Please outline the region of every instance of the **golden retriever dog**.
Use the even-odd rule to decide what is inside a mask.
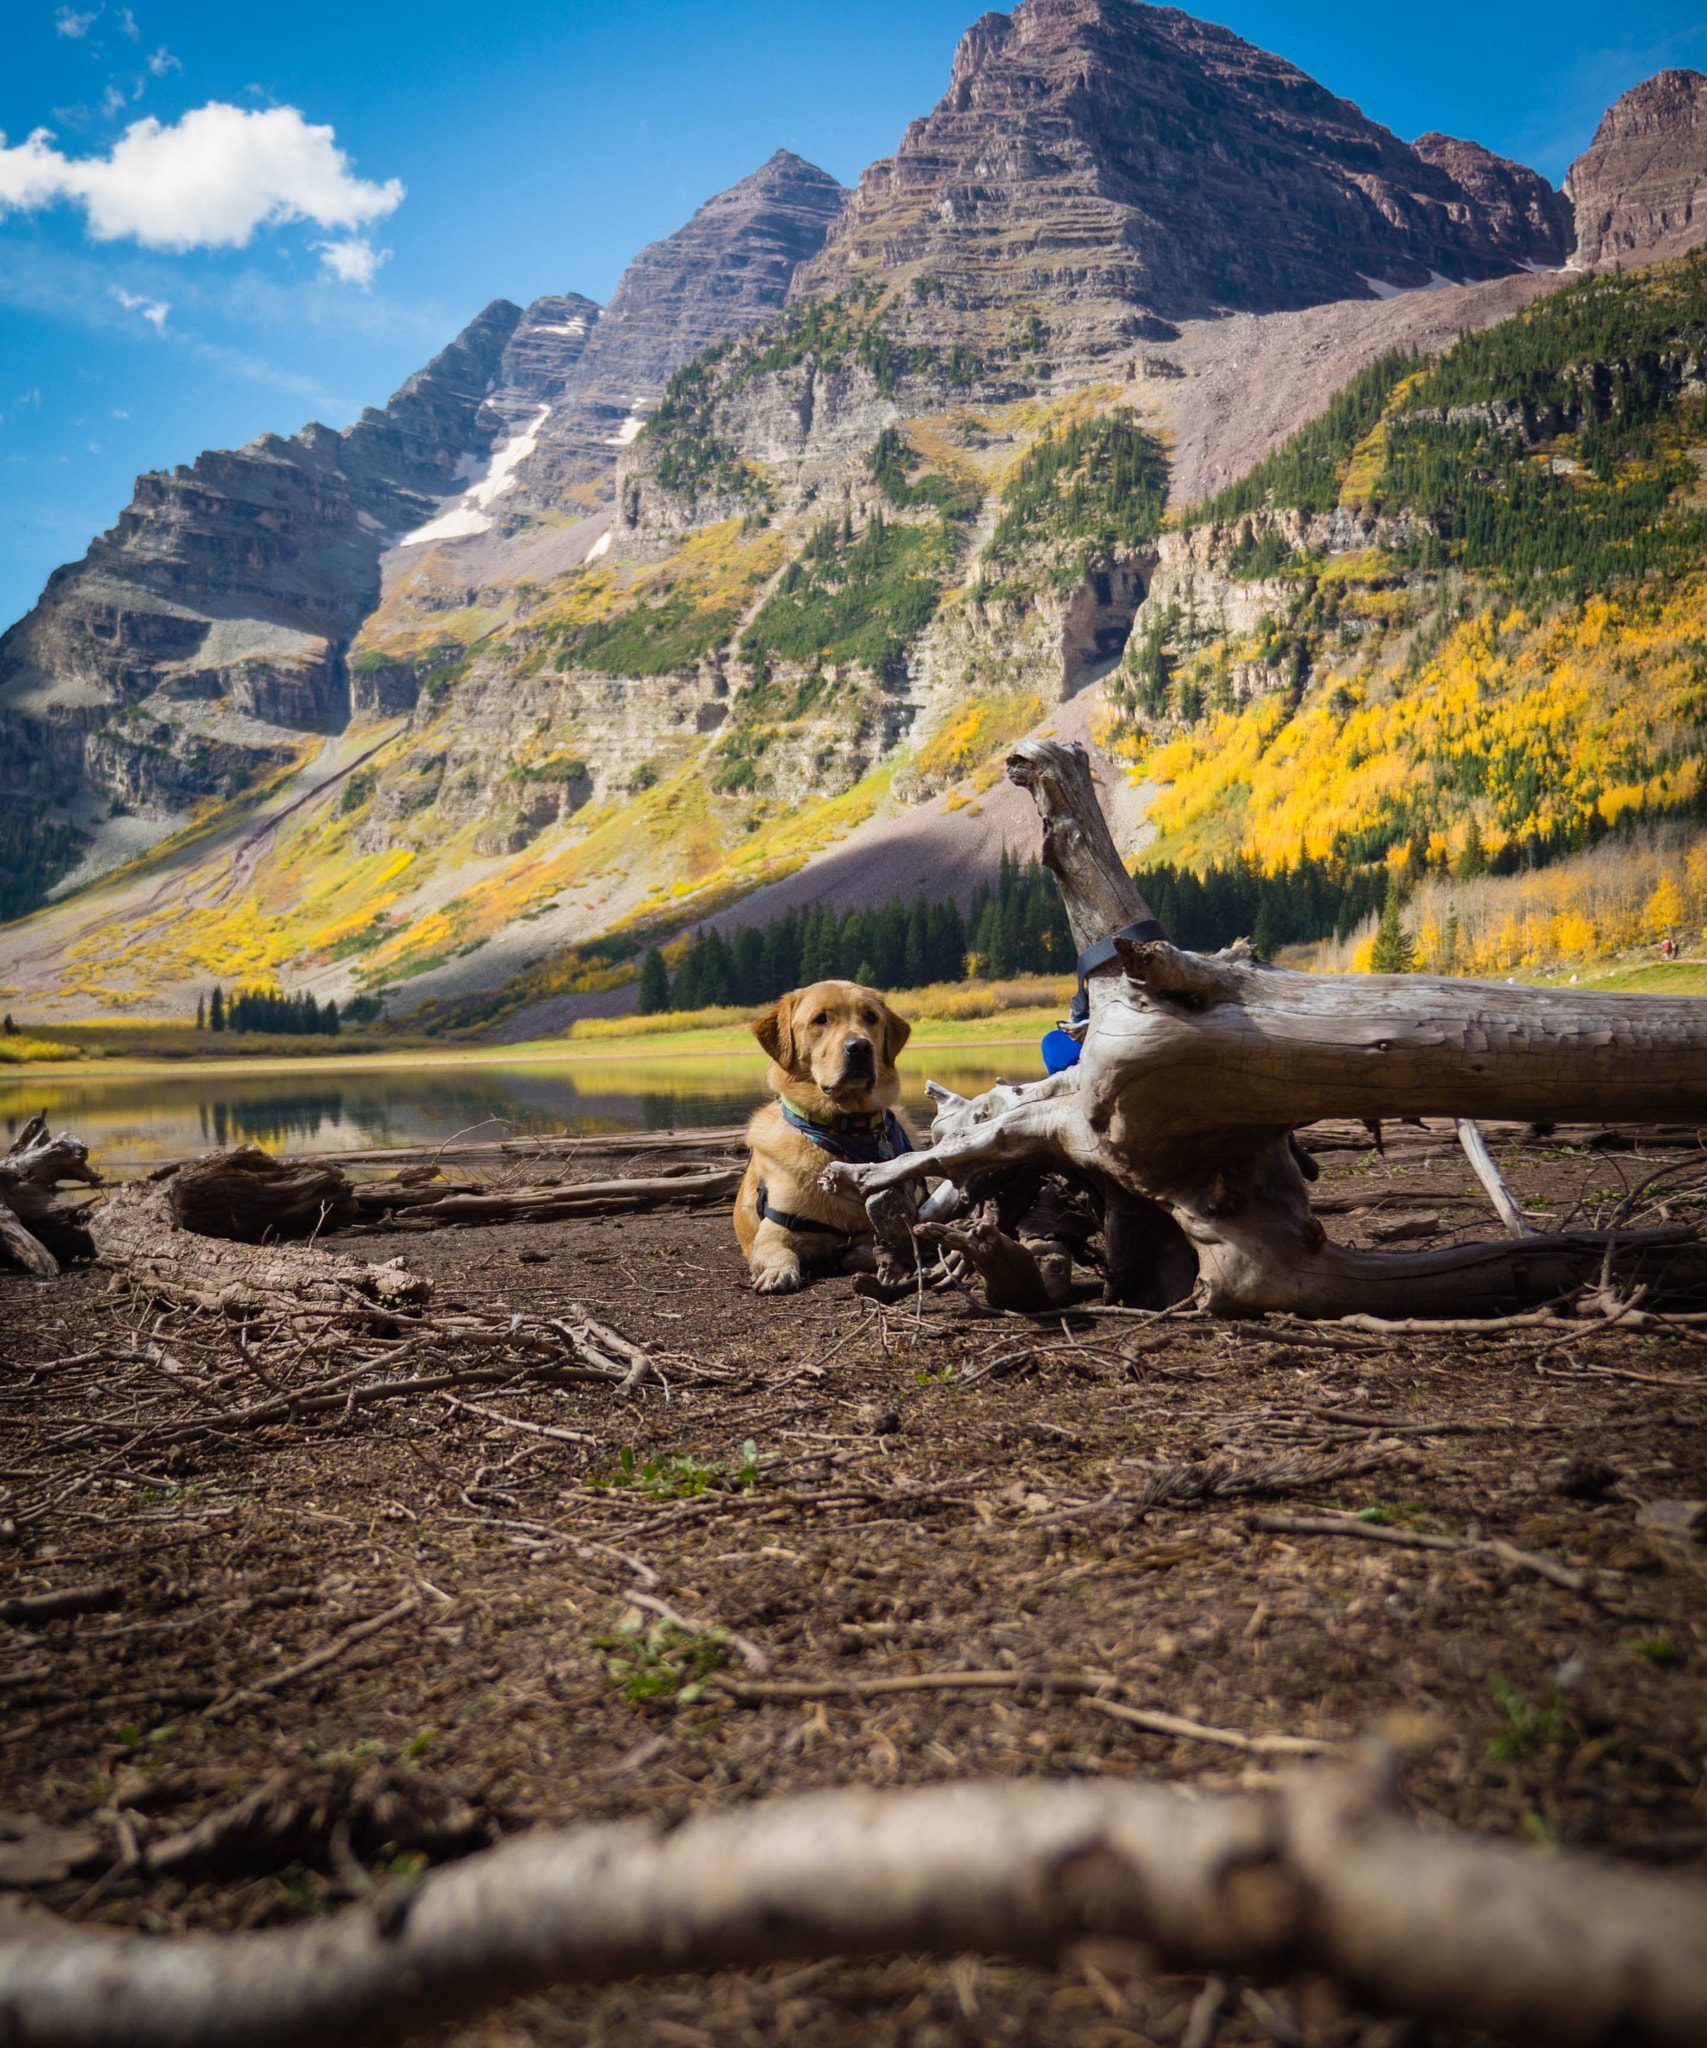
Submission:
[[[824,1187],[823,1168],[836,1160],[875,1161],[914,1149],[912,1137],[893,1109],[900,1087],[894,1065],[912,1030],[872,989],[833,979],[787,994],[751,1026],[770,1061],[766,1082],[778,1099],[755,1112],[746,1131],[752,1155],[734,1205],[734,1228],[758,1292],[783,1293],[800,1289],[807,1269],[841,1268],[852,1251],[871,1264],[872,1228],[860,1198]]]

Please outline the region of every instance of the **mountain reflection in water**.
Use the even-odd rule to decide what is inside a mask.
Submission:
[[[739,1123],[767,1096],[762,1056],[735,1054],[689,1059],[448,1063],[440,1066],[343,1067],[317,1062],[314,1071],[91,1073],[31,1078],[27,1069],[0,1070],[0,1125],[11,1138],[36,1110],[46,1110],[51,1127],[70,1130],[115,1168],[253,1143],[272,1151],[345,1151],[436,1144],[465,1133],[474,1142],[518,1136],[705,1128]],[[932,1111],[923,1087],[927,1076],[965,1093],[979,1092],[998,1078],[1034,1078],[1042,1063],[1028,1047],[954,1049],[909,1055],[903,1065],[903,1107],[918,1124],[928,1125]]]

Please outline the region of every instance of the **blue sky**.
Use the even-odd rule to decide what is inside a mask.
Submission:
[[[784,144],[851,182],[939,97],[976,0],[606,0],[516,0],[484,9],[432,0],[262,6],[9,0],[0,104],[0,626],[27,610],[54,565],[77,556],[128,500],[134,475],[317,417],[339,426],[388,393],[489,299],[577,289],[604,301],[629,256]],[[1244,0],[1198,10],[1289,58],[1406,138],[1430,127],[1472,137],[1560,179],[1611,98],[1666,64],[1707,69],[1707,29],[1698,0],[1654,0],[1624,15],[1581,0],[1385,11],[1343,0]]]

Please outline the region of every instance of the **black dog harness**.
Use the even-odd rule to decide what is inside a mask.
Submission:
[[[1089,1001],[1086,983],[1089,975],[1117,957],[1117,940],[1122,938],[1138,942],[1166,941],[1167,935],[1164,928],[1154,917],[1126,925],[1113,934],[1094,942],[1079,954],[1076,962],[1078,985],[1069,1013],[1071,1022],[1081,1023],[1089,1016]]]
[[[822,1123],[805,1116],[785,1100],[778,1103],[785,1122],[837,1160],[849,1163],[871,1164],[889,1160],[914,1149],[903,1126],[892,1111],[836,1115],[831,1123]],[[786,1231],[848,1238],[855,1234],[835,1226],[779,1209],[771,1203],[765,1183],[761,1179],[757,1193],[757,1211],[760,1221],[773,1220]]]

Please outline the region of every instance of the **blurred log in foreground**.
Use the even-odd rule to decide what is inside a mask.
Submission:
[[[1277,1981],[1299,1970],[1329,1976],[1363,2006],[1554,2048],[1697,2048],[1707,2037],[1707,1889],[1563,1853],[1545,1856],[1478,1837],[1418,1830],[1389,1799],[1374,1760],[1351,1770],[1296,1777],[1265,1793],[1189,1799],[1174,1788],[1120,1782],[972,1784],[883,1794],[863,1789],[779,1799],[697,1817],[671,1829],[640,1821],[529,1836],[290,1931],[179,1940],[92,1933],[31,1915],[0,1923],[0,2011],[14,2048],[270,2048],[397,2039],[538,1986],[833,1956],[987,1953],[1051,1961],[1088,1936],[1141,1942],[1161,1967]]]

